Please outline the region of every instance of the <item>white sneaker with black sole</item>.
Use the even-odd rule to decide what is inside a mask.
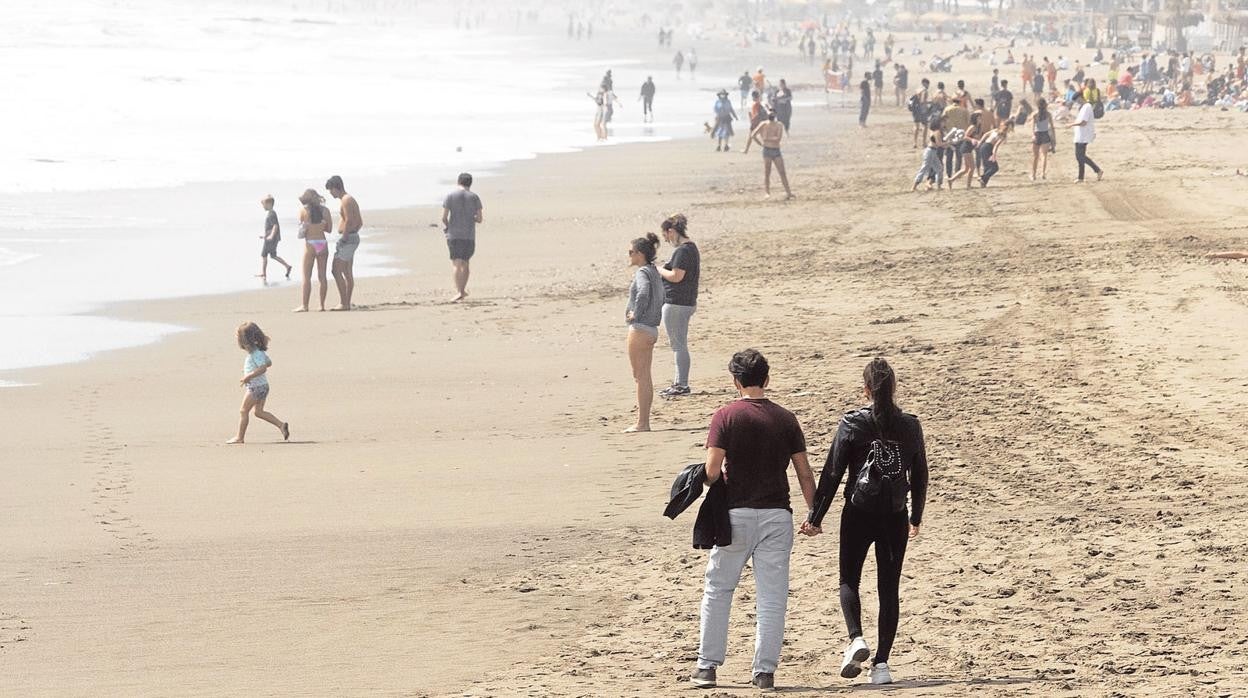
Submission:
[[[853,639],[845,651],[840,674],[842,678],[850,679],[858,677],[862,672],[862,664],[869,659],[870,651],[864,639],[860,636]]]

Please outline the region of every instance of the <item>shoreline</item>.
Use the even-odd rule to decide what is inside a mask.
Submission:
[[[192,181],[171,186],[32,193],[0,197],[0,206],[21,213],[21,229],[30,231],[11,244],[39,249],[37,254],[13,256],[27,261],[6,268],[6,280],[19,294],[35,288],[41,307],[28,304],[0,318],[16,332],[37,326],[91,345],[57,356],[34,357],[44,365],[70,363],[123,346],[145,346],[167,334],[164,328],[121,325],[92,333],[73,329],[87,321],[96,326],[118,317],[113,309],[151,300],[237,293],[248,291],[255,251],[244,231],[257,227],[261,217],[244,213],[264,192],[276,193],[284,230],[294,230],[293,193],[306,187],[307,181],[250,178],[219,182]],[[463,142],[464,152],[443,165],[409,165],[381,173],[346,174],[349,189],[371,205],[369,216],[432,204],[440,192],[452,189],[454,173],[466,167],[485,181],[510,164],[550,154],[593,151],[602,144],[583,144],[593,110],[586,110],[584,127],[571,128],[558,143],[495,160],[485,154],[492,151],[487,128],[478,144]],[[564,55],[575,71],[597,74],[596,61],[614,65],[620,78],[661,69],[662,61],[634,29],[605,35],[593,43],[563,44],[548,25],[527,28],[519,37],[546,46],[551,56]],[[685,118],[690,103],[699,96],[696,86],[672,84],[666,93],[669,116],[652,125],[631,121],[635,104],[627,100],[610,146],[629,145],[690,136],[698,129],[694,120]],[[121,244],[138,249],[139,257],[116,262],[119,266],[143,271],[110,281],[99,300],[72,294],[73,287],[52,281],[63,277],[90,278],[99,272],[95,259],[111,259]],[[238,278],[188,276],[185,264],[171,264],[168,255],[184,252],[194,259],[240,271]],[[184,221],[186,211],[194,211],[207,200],[232,202],[217,225]],[[394,273],[384,248],[361,259],[360,277]],[[0,375],[20,378],[31,362],[31,357],[9,357],[0,351]],[[302,251],[290,232],[282,251],[298,259]],[[81,253],[64,258],[56,244],[72,242]],[[185,240],[206,238],[209,251],[186,245]],[[79,216],[90,217],[91,230],[74,228]],[[277,286],[287,286],[280,274],[270,277]],[[607,62],[595,57],[603,54],[615,57]],[[709,61],[706,69],[713,71],[717,63]],[[107,333],[107,340],[91,338]]]
[[[732,351],[754,345],[774,366],[770,396],[800,417],[815,466],[823,461],[840,413],[858,403],[862,363],[885,354],[899,371],[899,403],[922,418],[933,472],[923,536],[907,551],[901,629],[892,665],[902,685],[935,695],[1072,695],[1234,690],[1243,676],[1244,538],[1240,526],[1248,437],[1226,415],[1248,414],[1248,353],[1242,340],[1246,267],[1202,260],[1209,248],[1243,244],[1237,178],[1210,176],[1239,156],[1223,144],[1229,115],[1187,111],[1182,148],[1156,134],[1174,115],[1135,112],[1105,121],[1096,157],[1112,176],[1082,187],[1060,182],[1074,165],[1064,140],[1046,183],[1026,182],[1027,143],[1013,140],[992,188],[923,195],[906,192],[916,161],[904,110],[884,107],[859,131],[853,109],[799,108],[785,153],[797,200],[762,202],[760,158],[713,154],[711,141],[683,140],[520,161],[475,187],[485,204],[469,304],[449,306],[450,270],[434,208],[368,213],[392,240],[406,274],[360,281],[360,312],[293,315],[284,296],[252,293],[135,303],[133,319],[184,318],[198,327],[159,344],[33,372],[49,378],[0,408],[13,433],[0,506],[8,552],[0,566],[0,650],[9,665],[0,692],[50,696],[82,690],[137,694],[248,693],[414,693],[418,695],[688,695],[704,554],[689,549],[689,513],[672,522],[659,516],[674,472],[700,456],[709,415],[735,396],[723,368]],[[704,261],[702,293],[691,331],[693,395],[656,404],[653,433],[625,436],[632,396],[621,318],[629,276],[623,246],[677,209],[687,213]],[[841,637],[833,535],[798,543],[779,686],[812,694],[849,687],[836,676]],[[273,337],[270,409],[292,423],[292,444],[254,421],[245,448],[220,446],[236,425],[238,363],[232,328],[253,318]],[[748,577],[735,604],[721,691],[745,693],[753,630]],[[1175,643],[1202,647],[1201,663],[1173,663]],[[653,373],[660,386],[672,363],[661,336]],[[867,626],[874,632],[871,567],[865,573]]]

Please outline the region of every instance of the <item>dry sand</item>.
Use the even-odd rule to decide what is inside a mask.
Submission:
[[[926,526],[907,559],[893,691],[908,695],[1238,695],[1248,690],[1244,529],[1248,265],[1205,262],[1203,252],[1248,245],[1238,134],[1243,114],[1193,110],[1109,115],[1091,154],[1108,170],[1105,183],[1074,186],[1070,138],[1063,136],[1048,183],[1026,181],[1030,147],[1015,139],[990,190],[909,194],[917,159],[902,110],[877,110],[865,132],[852,126],[854,110],[798,109],[786,155],[798,200],[762,203],[760,157],[717,154],[705,140],[593,150],[517,164],[477,185],[486,205],[469,304],[449,306],[449,266],[433,209],[368,214],[369,231],[385,241],[409,274],[359,282],[360,313],[291,315],[296,289],[146,303],[118,312],[195,328],[157,346],[114,352],[86,363],[23,373],[36,386],[0,391],[0,420],[7,424],[0,525],[7,546],[0,568],[0,693],[16,695],[262,694],[689,695],[704,554],[689,549],[690,515],[671,523],[660,516],[671,475],[700,454],[709,414],[733,397],[723,368],[732,350],[755,345],[772,359],[774,399],[798,413],[819,464],[841,411],[855,404],[862,363],[884,354],[900,373],[899,401],[923,418],[933,470]],[[678,209],[687,213],[705,260],[702,301],[692,326],[694,396],[656,405],[655,433],[626,437],[632,391],[623,349],[627,242]],[[805,694],[849,690],[836,673],[844,635],[836,593],[835,535],[798,540],[780,684]],[[232,328],[254,319],[273,337],[270,409],[292,423],[292,444],[254,420],[245,448],[221,445],[234,429],[240,352]],[[723,687],[700,695],[749,694],[753,585],[747,574],[738,594]],[[658,385],[670,375],[670,356],[662,339],[654,365]],[[868,634],[874,636],[874,594],[865,582]]]

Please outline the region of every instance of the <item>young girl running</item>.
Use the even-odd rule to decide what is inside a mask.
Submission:
[[[244,375],[240,382],[246,389],[240,412],[240,421],[237,436],[226,443],[231,444],[243,444],[249,422],[249,414],[254,409],[255,416],[276,426],[281,432],[284,440],[289,440],[290,433],[289,425],[263,409],[270,389],[265,373],[272,363],[266,352],[268,347],[269,339],[255,323],[248,322],[239,326],[236,332],[237,345],[248,354],[244,364]]]
[[[839,551],[840,602],[850,639],[839,674],[844,678],[857,678],[871,653],[863,635],[859,589],[863,566],[868,550],[874,543],[879,597],[878,644],[870,665],[870,683],[887,684],[893,680],[887,664],[899,621],[899,588],[903,561],[908,539],[918,537],[926,499],[928,472],[922,428],[917,417],[902,412],[894,400],[896,380],[893,370],[883,358],[876,358],[864,369],[864,391],[870,405],[844,414],[820,479],[812,509],[800,530],[807,535],[818,535],[823,518],[833,502],[842,478],[848,473],[845,491],[846,503],[841,513]],[[905,505],[907,492],[910,500],[910,512]]]

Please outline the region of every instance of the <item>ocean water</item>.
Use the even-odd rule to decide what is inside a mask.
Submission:
[[[595,146],[591,123],[594,106],[586,95],[610,67],[625,109],[617,113],[613,144],[693,135],[708,116],[714,88],[731,85],[731,76],[678,83],[658,73],[660,122],[642,125],[635,98],[644,75],[666,64],[666,53],[653,55],[650,34],[638,34],[635,55],[597,55],[562,36],[562,13],[552,8],[545,24],[517,23],[506,2],[483,6],[500,15],[470,30],[456,26],[453,6],[409,0],[6,0],[0,47],[0,87],[10,99],[0,114],[0,217],[0,355],[0,370],[79,360],[100,351],[149,342],[176,328],[99,317],[100,307],[136,300],[234,291],[255,286],[263,214],[257,201],[267,192],[275,195],[285,238],[281,252],[289,261],[301,255],[294,235],[297,193],[339,173],[366,210],[435,202],[461,169],[487,175],[506,161]],[[32,352],[8,340],[35,326],[68,343],[65,350]],[[356,262],[361,275],[391,273],[383,249],[367,245]],[[277,282],[293,295],[292,282]]]

